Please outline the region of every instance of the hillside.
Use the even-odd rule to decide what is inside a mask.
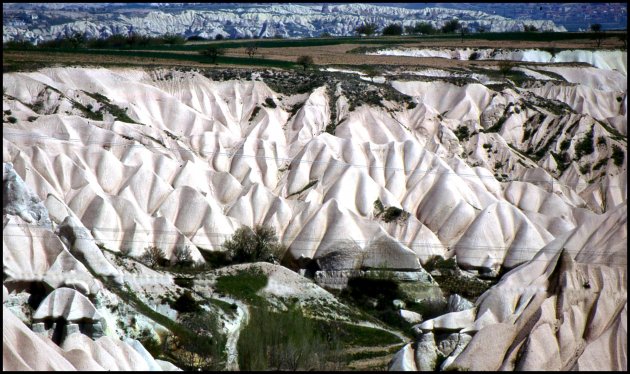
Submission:
[[[369,366],[369,352],[392,359],[390,369],[470,368],[479,370],[595,368],[592,357],[605,357],[601,367],[624,370],[626,297],[627,111],[627,52],[598,53],[583,51],[555,55],[558,60],[543,63],[530,52],[512,51],[503,58],[519,62],[503,74],[494,66],[458,68],[378,68],[373,76],[345,67],[308,71],[260,69],[113,68],[69,66],[3,74],[3,247],[4,365],[14,369],[64,369],[101,368],[127,370],[168,369],[187,361],[190,314],[174,308],[174,301],[189,293],[210,321],[223,320],[207,337],[224,336],[225,361],[208,363],[204,368],[238,368],[239,336],[249,318],[264,318],[263,305],[275,314],[298,306],[310,320],[353,327],[362,333],[342,335],[341,341],[354,343],[354,368]],[[338,289],[352,290],[354,280],[394,279],[407,296],[399,313],[413,321],[413,304],[436,299],[445,306],[434,317],[430,308],[417,320],[400,325],[376,319]],[[217,266],[215,260],[223,245],[241,226],[272,226],[285,250],[277,264]],[[143,256],[152,245],[161,249],[166,262],[177,263],[180,248],[188,248],[192,259],[203,271],[145,266]],[[173,333],[183,356],[166,356],[146,341],[163,343]],[[250,278],[261,283],[250,293],[229,286]],[[501,327],[509,331],[489,354],[482,352]],[[574,306],[574,287],[587,289],[586,301]],[[18,347],[26,345],[50,353],[38,358]],[[436,266],[436,256],[452,261],[449,269]],[[367,333],[380,337],[372,346],[360,338]],[[463,279],[459,289],[449,288],[449,279]],[[481,52],[481,59],[495,59],[499,52]],[[471,51],[438,50],[461,57]],[[424,348],[435,359],[417,359]],[[549,340],[558,346],[557,351],[546,350]],[[468,301],[454,298],[465,291]],[[604,291],[615,297],[603,300]]]

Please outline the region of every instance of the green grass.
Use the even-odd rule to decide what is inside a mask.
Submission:
[[[250,308],[250,318],[248,324],[241,332],[238,343],[239,361],[240,370],[325,370],[330,369],[329,363],[333,363],[334,367],[345,366],[345,362],[340,362],[340,356],[339,351],[342,346],[337,333],[329,329],[321,328],[319,321],[304,316],[299,308],[292,307],[286,312],[276,312],[266,307]]]
[[[225,314],[230,315],[234,315],[237,307],[236,304],[232,304],[222,300],[218,299],[207,299],[207,301],[221,309]]]
[[[368,351],[358,352],[351,354],[346,355],[346,361],[355,361],[375,358],[387,356],[395,353],[405,345],[401,343],[386,349],[373,351]]]
[[[235,275],[229,275],[218,277],[216,285],[216,290],[221,293],[233,296],[240,300],[256,305],[260,305],[264,302],[264,298],[260,297],[256,293],[267,285],[268,277],[259,270],[251,270],[241,272]]]
[[[401,339],[397,336],[387,331],[380,329],[364,326],[355,325],[347,323],[335,321],[318,321],[321,323],[320,328],[331,331],[336,331],[339,335],[340,342],[345,346],[364,347],[370,347],[396,344],[401,343]]]
[[[191,62],[212,64],[207,57],[197,54],[191,54],[160,52],[138,51],[114,50],[84,49],[75,49],[63,48],[55,49],[43,48],[35,50],[38,52],[63,53],[78,55],[100,55],[130,57],[138,57],[146,59],[168,59],[182,61],[189,61]],[[260,58],[250,58],[238,57],[220,56],[216,58],[216,64],[224,64],[247,65],[284,68],[291,68],[297,65],[293,62]],[[170,48],[167,50],[174,50]]]
[[[312,47],[345,44],[386,44],[417,43],[424,40],[447,39],[461,39],[460,34],[436,34],[420,36],[360,37],[355,36],[337,37],[293,39],[254,39],[227,41],[209,41],[201,43],[165,44],[123,47],[121,48],[130,49],[188,51],[205,49],[209,46],[228,49],[245,47],[255,45],[260,48]],[[501,32],[495,33],[489,32],[465,35],[464,40],[512,41],[561,41],[587,39],[592,39],[596,33],[588,32],[583,33],[567,32],[537,32],[533,33],[517,32]],[[31,48],[15,43],[5,45],[6,49],[20,50]],[[605,34],[605,38],[616,38],[618,34]]]

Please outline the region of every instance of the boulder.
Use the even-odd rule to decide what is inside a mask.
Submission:
[[[414,355],[416,366],[418,371],[431,371],[435,370],[435,368],[438,356],[438,351],[435,342],[433,333],[426,333],[416,342],[415,357]]]
[[[473,322],[475,317],[476,309],[474,308],[458,312],[454,312],[448,313],[430,320],[428,320],[420,324],[419,328],[424,331],[438,330],[449,331],[459,331],[473,324]]]
[[[447,303],[447,312],[458,312],[473,308],[475,305],[463,297],[457,294],[453,294],[449,296]]]
[[[415,323],[416,324],[422,322],[423,318],[421,314],[412,311],[401,309],[400,308],[399,313],[399,314],[403,319],[409,323],[413,324]]]
[[[390,362],[388,366],[388,371],[417,371],[415,360],[415,353],[411,343],[408,343],[396,353]]]

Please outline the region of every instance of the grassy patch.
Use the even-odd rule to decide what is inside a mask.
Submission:
[[[266,308],[250,308],[250,319],[248,324],[242,331],[238,342],[239,366],[241,370],[321,370],[332,369],[328,364],[332,363],[334,368],[344,364],[339,362],[341,345],[336,330],[322,329],[318,321],[305,317],[299,309],[293,308],[283,313],[274,312]]]
[[[241,300],[254,304],[261,304],[265,300],[256,294],[261,289],[267,285],[268,277],[258,269],[240,272],[239,274],[222,276],[217,279],[216,290],[219,292],[233,296]]]
[[[388,345],[400,343],[401,339],[397,336],[387,331],[381,329],[364,326],[360,326],[336,321],[330,322],[322,322],[324,328],[336,331],[339,335],[339,339],[344,346],[352,346],[367,347]]]
[[[227,315],[233,315],[236,313],[237,305],[218,299],[207,299],[207,301],[214,305],[218,307]]]

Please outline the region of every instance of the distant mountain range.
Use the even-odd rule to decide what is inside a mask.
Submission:
[[[133,32],[148,35],[161,35],[166,33],[213,38],[220,34],[229,38],[268,37],[281,37],[288,38],[315,37],[327,33],[333,36],[352,36],[356,27],[366,22],[374,22],[381,28],[393,22],[401,23],[405,26],[424,21],[440,27],[449,20],[457,18],[473,32],[481,27],[491,32],[522,31],[525,25],[535,25],[539,30],[566,31],[565,27],[556,25],[552,20],[513,19],[480,11],[439,8],[409,9],[398,7],[363,4],[307,4],[198,4],[194,3],[182,4],[119,4],[113,3],[100,5],[76,3],[71,4],[3,4],[3,42],[19,39],[29,40],[36,43],[69,35],[79,32],[91,37],[103,38],[115,34],[128,34]]]

